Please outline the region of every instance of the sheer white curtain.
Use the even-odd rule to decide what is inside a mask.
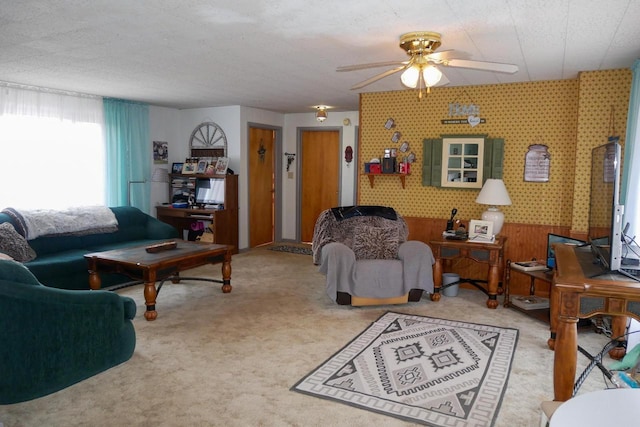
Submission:
[[[11,207],[27,209],[62,209],[72,206],[105,205],[105,154],[103,105],[102,98],[63,93],[37,88],[25,88],[12,85],[0,85],[0,156],[2,163],[0,170],[0,208]]]

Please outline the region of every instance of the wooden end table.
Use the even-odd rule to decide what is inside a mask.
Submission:
[[[504,287],[504,307],[510,307],[539,320],[548,323],[550,322],[550,308],[532,309],[526,310],[519,307],[511,302],[511,293],[510,288],[511,274],[514,272],[528,277],[530,281],[529,292],[530,297],[535,295],[535,284],[536,280],[542,281],[548,283],[550,288],[553,280],[553,270],[543,270],[525,271],[512,267],[511,261],[507,260],[505,272]]]
[[[91,290],[97,290],[101,288],[101,282],[100,273],[116,273],[123,274],[140,283],[144,283],[144,294],[146,307],[145,318],[149,321],[157,319],[156,302],[157,295],[165,280],[172,280],[175,284],[181,280],[179,273],[186,270],[208,264],[222,263],[222,280],[206,278],[187,278],[191,280],[201,280],[222,283],[222,293],[230,293],[232,289],[230,282],[231,278],[231,259],[234,246],[198,243],[179,240],[175,248],[153,253],[146,252],[147,246],[139,246],[94,253],[85,254],[89,269],[89,282]],[[156,289],[156,281],[162,281]]]
[[[439,301],[441,297],[440,290],[442,284],[443,260],[449,260],[457,258],[469,258],[476,262],[488,264],[487,280],[483,281],[470,279],[460,279],[460,282],[470,283],[488,295],[488,299],[486,303],[488,308],[493,309],[498,307],[497,295],[502,294],[503,290],[500,284],[501,279],[504,272],[504,263],[503,259],[504,249],[507,237],[497,237],[493,243],[477,242],[466,240],[448,240],[443,237],[441,240],[434,240],[429,243],[432,249],[435,260],[434,271],[434,292],[431,296],[431,301]],[[478,282],[486,283],[486,288],[482,287]]]

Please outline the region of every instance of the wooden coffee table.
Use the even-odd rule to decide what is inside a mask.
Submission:
[[[222,280],[205,278],[188,278],[190,280],[203,280],[222,283],[222,293],[230,293],[232,289],[230,282],[231,278],[231,258],[234,247],[229,245],[197,243],[187,241],[177,240],[175,248],[152,253],[146,251],[147,246],[139,246],[100,252],[89,253],[84,255],[89,267],[89,282],[91,290],[97,290],[101,288],[101,282],[100,273],[118,273],[126,275],[139,283],[144,283],[144,294],[146,306],[145,318],[149,321],[157,319],[157,313],[155,307],[157,295],[165,280],[171,280],[175,283],[187,278],[178,276],[180,272],[193,268],[208,264],[222,263]],[[158,280],[161,284],[156,288]]]

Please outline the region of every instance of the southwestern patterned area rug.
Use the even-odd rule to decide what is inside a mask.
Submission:
[[[428,426],[492,426],[497,416],[506,387],[518,338],[518,329],[513,329],[391,312],[387,312],[346,346],[293,386],[291,390],[331,400]]]

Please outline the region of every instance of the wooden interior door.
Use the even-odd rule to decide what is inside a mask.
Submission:
[[[274,242],[275,224],[274,220],[275,216],[275,173],[275,131],[271,129],[266,129],[250,127],[249,133],[249,247],[252,248]]]
[[[312,242],[314,227],[317,218],[322,211],[339,205],[340,157],[340,131],[327,131],[303,131],[301,135],[301,153],[300,176],[301,183],[300,206],[301,216],[300,221],[300,234],[301,242]]]

